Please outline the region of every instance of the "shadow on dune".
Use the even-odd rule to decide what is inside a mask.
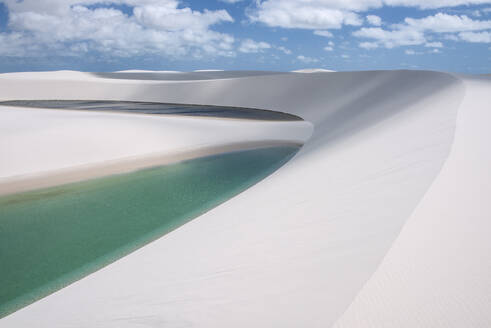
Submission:
[[[230,105],[280,111],[298,116],[314,125],[314,134],[299,154],[307,155],[320,147],[328,147],[340,140],[360,132],[411,108],[418,108],[417,104],[423,102],[450,87],[462,84],[460,80],[450,74],[424,71],[364,71],[362,72],[335,72],[312,74],[267,74],[227,80],[209,81],[205,84],[198,81],[189,81],[173,84],[144,85],[134,90],[130,97],[134,99],[152,99],[152,101],[183,102],[225,106]],[[243,77],[236,72],[217,72],[236,76]],[[462,85],[461,94],[455,94],[460,97],[464,90]]]
[[[318,133],[315,133],[309,145],[305,147],[304,154],[309,153],[319,147],[327,147],[339,141],[361,132],[401,113],[411,108],[416,109],[418,104],[446,89],[462,82],[449,75],[437,73],[426,73],[409,71],[404,73],[405,77],[401,79],[400,72],[375,72],[376,76],[361,76],[350,92],[345,92],[343,96],[334,97],[337,91],[342,92],[342,86],[331,88],[330,93],[335,100],[326,104],[323,118],[314,125]]]

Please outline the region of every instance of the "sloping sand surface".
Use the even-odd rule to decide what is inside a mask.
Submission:
[[[219,119],[177,116],[164,116],[132,114],[115,114],[104,112],[72,111],[7,107],[0,106],[0,128],[2,135],[0,142],[0,194],[12,193],[103,176],[112,173],[123,173],[138,169],[231,150],[292,143],[301,144],[311,135],[312,127],[309,122],[275,122]]]
[[[191,72],[182,72],[178,74],[167,72],[149,72],[142,71],[140,72],[136,71],[130,72],[98,73],[92,73],[98,77],[112,79],[146,80],[156,80],[154,81],[163,80],[179,81],[202,80],[222,79],[242,77],[253,76],[261,76],[270,75],[287,74],[282,72],[249,71],[232,71],[210,70],[199,70]]]
[[[466,93],[459,112],[455,140],[451,153],[439,175],[407,222],[397,240],[376,272],[335,327],[488,327],[491,323],[491,261],[489,233],[491,229],[491,204],[489,200],[491,193],[491,148],[489,144],[491,133],[489,126],[491,122],[490,99],[491,83],[480,80],[465,79]]]
[[[147,80],[68,77],[64,79],[36,78],[27,73],[14,77],[0,76],[0,99],[88,99],[144,101],[250,107],[276,110],[297,115],[314,125],[313,134],[296,157],[285,166],[252,188],[153,243],[64,289],[1,320],[0,327],[23,327],[37,325],[52,327],[275,327],[330,327],[340,318],[339,326],[401,326],[442,326],[453,319],[458,327],[489,323],[489,317],[482,312],[489,306],[489,281],[491,262],[486,234],[490,213],[486,200],[491,194],[489,186],[487,141],[488,137],[480,127],[489,125],[490,120],[483,107],[489,103],[489,84],[442,73],[417,71],[303,73],[251,75],[240,72],[208,80],[201,78],[176,81],[162,75]],[[290,130],[279,127],[277,132],[284,141]],[[458,259],[449,266],[450,257]]]
[[[320,68],[311,68],[309,69],[301,69],[292,71],[292,72],[297,73],[315,73],[330,72],[334,72],[333,70],[329,70]]]

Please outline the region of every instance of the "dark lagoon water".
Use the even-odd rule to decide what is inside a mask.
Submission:
[[[158,167],[40,190],[0,197],[0,317],[7,315],[82,278],[175,229],[253,185],[280,167],[299,150],[295,147],[273,147],[268,148],[233,152],[191,160],[175,164]]]
[[[300,117],[282,112],[249,108],[199,105],[174,104],[146,102],[112,101],[106,101],[96,100],[92,101],[80,100],[15,100],[0,102],[0,106],[12,106],[38,108],[53,109],[62,109],[121,112],[132,113],[139,113],[165,115],[175,115],[198,116],[263,120],[286,121],[295,121],[302,120]]]

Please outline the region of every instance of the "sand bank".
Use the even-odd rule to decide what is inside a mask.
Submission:
[[[208,147],[204,146],[193,150],[179,151],[172,153],[155,154],[129,157],[115,160],[106,160],[101,162],[90,164],[71,166],[66,168],[56,169],[45,172],[27,174],[4,178],[0,179],[0,196],[10,194],[45,188],[117,174],[123,174],[138,170],[170,164],[192,159],[236,151],[258,149],[282,146],[301,147],[302,143],[287,142],[271,140],[272,141],[265,140],[256,142],[246,142],[226,144]]]
[[[2,135],[0,142],[0,194],[12,193],[99,177],[109,174],[123,173],[135,170],[223,152],[279,145],[302,144],[312,134],[312,124],[303,121],[289,122],[277,122],[213,119],[197,117],[166,116],[80,111],[70,111],[9,107],[0,108],[0,128]]]
[[[456,133],[451,152],[440,173],[410,217],[381,264],[335,327],[488,327],[491,322],[491,263],[489,235],[491,228],[491,204],[488,199],[491,194],[491,148],[489,144],[491,137],[491,112],[489,107],[491,82],[476,79],[465,78],[466,94],[458,112]]]

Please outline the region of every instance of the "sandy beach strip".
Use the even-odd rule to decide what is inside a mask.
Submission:
[[[88,164],[72,167],[59,169],[55,171],[16,176],[0,180],[0,196],[19,193],[33,190],[52,187],[60,185],[98,178],[111,175],[129,173],[137,170],[150,168],[208,156],[237,151],[287,146],[288,147],[302,147],[301,143],[271,140],[266,140],[262,141],[241,142],[217,145],[179,152],[154,154],[143,156],[136,156],[115,160],[110,160],[99,163]]]
[[[280,146],[301,146],[312,134],[312,124],[302,121],[273,121],[170,115],[156,115],[136,113],[121,113],[97,111],[48,109],[0,106],[0,113],[0,196],[117,174],[228,152],[249,149]]]

